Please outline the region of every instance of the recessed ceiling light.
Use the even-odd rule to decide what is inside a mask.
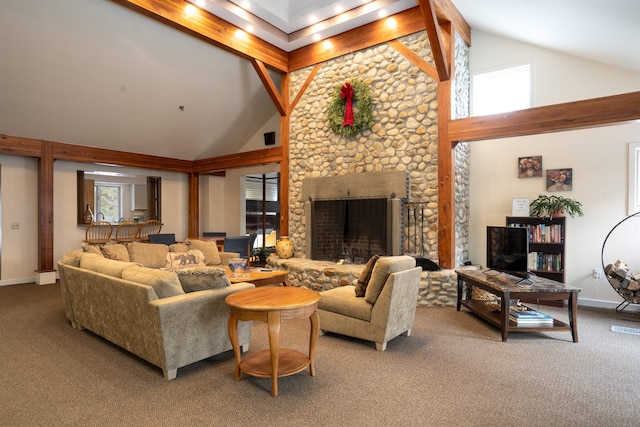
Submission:
[[[254,31],[255,29],[253,25],[247,25],[246,28],[245,28],[248,33],[254,33]]]
[[[332,43],[328,40],[324,40],[323,44],[322,45],[324,48],[328,50],[332,48]]]
[[[248,37],[247,38],[247,34],[245,31],[241,29],[237,29],[234,34],[235,37],[242,40],[246,40]]]
[[[205,4],[205,1],[203,0],[197,0],[196,3],[197,6],[201,8],[204,8]]]
[[[197,10],[197,8],[191,4],[187,4],[185,7],[185,14],[188,16],[192,16],[196,14]]]
[[[391,17],[390,17],[386,19],[385,22],[388,28],[395,29],[398,27],[398,24],[395,18]]]
[[[314,15],[310,15],[308,19],[309,23],[311,24],[315,24],[318,20],[318,18]]]
[[[316,42],[321,40],[321,35],[318,33],[314,34],[313,37],[314,41],[316,41]]]
[[[379,18],[383,18],[387,16],[388,13],[387,12],[385,9],[380,9],[378,12],[378,16]]]
[[[340,13],[344,12],[344,8],[342,6],[338,5],[339,6],[336,6],[334,10],[336,14],[340,14]]]

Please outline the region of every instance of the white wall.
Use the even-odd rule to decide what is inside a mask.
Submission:
[[[1,246],[0,284],[10,284],[30,282],[35,281],[35,271],[38,267],[37,258],[37,235],[38,207],[37,201],[38,179],[38,163],[36,159],[0,155],[0,188],[2,228]],[[10,225],[15,222],[19,222],[19,229],[11,229]]]
[[[565,258],[566,264],[565,281],[571,285],[581,287],[580,304],[615,306],[621,299],[604,278],[595,280],[591,275],[594,268],[601,268],[600,253],[604,239],[609,230],[627,215],[627,186],[628,142],[640,142],[640,124],[636,123],[524,137],[475,142],[471,143],[470,202],[470,261],[481,264],[486,264],[486,225],[504,225],[506,216],[511,214],[512,198],[534,198],[545,192],[545,178],[518,179],[517,174],[517,157],[542,155],[544,169],[573,168],[573,190],[556,194],[576,199],[583,204],[585,217],[567,218]],[[474,32],[470,56],[471,73],[533,61],[534,95],[535,106],[567,102],[636,91],[640,89],[640,74],[614,68],[479,32]],[[639,253],[636,242],[640,242],[640,234],[629,233],[628,243],[619,246],[609,255],[627,260]],[[635,270],[640,270],[639,258]]]

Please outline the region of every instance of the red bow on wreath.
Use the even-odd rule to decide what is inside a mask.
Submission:
[[[352,101],[354,94],[353,86],[348,82],[342,86],[340,93],[341,98],[346,100],[345,108],[344,119],[342,126],[353,126],[354,124]]]

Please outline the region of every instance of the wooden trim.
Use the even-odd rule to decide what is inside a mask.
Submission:
[[[280,123],[281,145],[280,172],[279,193],[280,209],[280,235],[289,235],[289,190],[290,186],[289,161],[290,125],[290,114],[281,117]],[[286,109],[290,112],[292,107],[289,104],[290,94],[289,90],[290,82],[290,75],[286,72],[281,81],[281,87],[283,98],[286,103]]]
[[[54,182],[53,178],[54,174],[54,164],[52,152],[52,143],[46,142],[41,144],[41,152],[38,164],[39,171],[38,182],[38,272],[53,271],[54,266],[53,255],[54,244],[53,239],[54,231],[53,214]]]
[[[53,143],[53,159],[89,163],[102,163],[125,166],[186,173],[191,172],[192,161],[142,154],[120,151],[76,145],[61,143]]]
[[[430,44],[433,58],[435,62],[439,77],[437,80],[441,82],[449,80],[450,76],[449,63],[443,44],[440,28],[436,14],[435,8],[433,5],[433,0],[418,0],[419,6],[422,12],[426,30]]]
[[[200,175],[196,173],[190,173],[188,177],[188,236],[200,236],[199,216],[200,210],[200,200],[199,202],[200,188],[199,179]]]
[[[2,134],[0,134],[0,154],[39,158],[42,154],[42,145],[43,141],[34,139],[13,136]]]
[[[448,130],[451,141],[468,141],[521,136],[610,125],[640,120],[640,91],[624,94],[527,109],[513,112],[454,120],[449,122]]]
[[[316,64],[301,87],[295,98],[291,103],[289,107],[289,115],[293,111],[306,90],[321,67],[321,64]]]
[[[365,25],[313,44],[300,48],[289,53],[289,71],[295,71],[318,63],[325,62],[343,55],[347,54],[424,30],[424,23],[419,7],[415,7],[391,16],[398,24],[393,28],[387,25],[387,18]],[[331,49],[325,47],[326,43],[331,45]]]
[[[389,45],[393,47],[396,51],[402,55],[415,65],[422,71],[428,75],[437,82],[439,81],[438,71],[426,61],[423,59],[416,53],[410,49],[401,42],[397,40],[393,40],[389,41]]]
[[[252,59],[251,62],[258,75],[269,95],[276,108],[281,116],[289,114],[284,105],[283,99],[274,83],[265,66],[263,62],[257,59]]]
[[[283,157],[282,152],[282,146],[247,152],[242,152],[216,157],[200,160],[193,161],[193,173],[210,174],[219,171],[231,168],[253,166],[281,162]]]
[[[447,22],[451,23],[454,29],[450,34],[458,33],[469,47],[472,43],[471,36],[471,28],[457,8],[455,6],[451,0],[433,0],[433,1],[438,19],[441,25]]]
[[[244,37],[240,38],[236,36],[237,31],[244,31],[238,27],[222,19],[196,7],[198,12],[192,16],[185,16],[184,9],[189,3],[183,0],[110,0],[128,8],[202,40],[217,47],[249,60],[258,59],[273,68],[283,72],[288,70],[288,56],[286,52],[272,45],[249,33],[244,32]]]

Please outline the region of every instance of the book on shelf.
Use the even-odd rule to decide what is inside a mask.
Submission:
[[[530,243],[564,243],[564,239],[563,226],[560,224],[553,224],[549,225],[545,224],[525,224],[511,223],[509,226],[528,228],[529,234],[529,239]]]
[[[553,317],[535,310],[526,308],[521,310],[513,309],[510,310],[510,319],[518,324],[553,324]]]

